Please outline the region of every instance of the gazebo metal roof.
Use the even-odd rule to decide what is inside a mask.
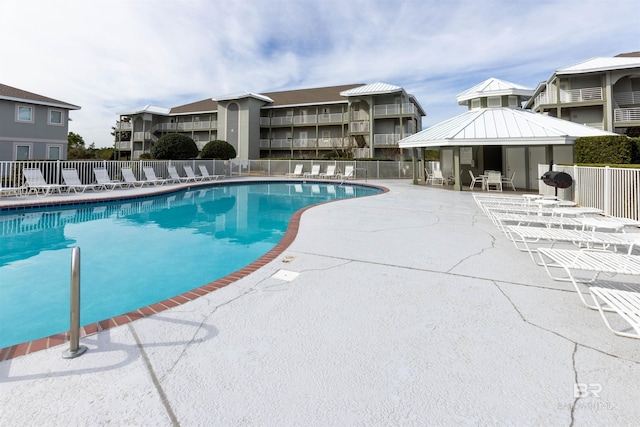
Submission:
[[[493,145],[546,145],[573,144],[576,138],[586,136],[617,135],[613,133],[604,131],[572,122],[540,114],[527,110],[502,107],[495,107],[468,111],[403,139],[399,141],[399,148],[462,146]]]

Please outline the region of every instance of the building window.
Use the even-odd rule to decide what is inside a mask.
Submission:
[[[490,107],[501,107],[501,97],[488,97],[487,100],[487,106]]]
[[[59,146],[48,146],[47,148],[48,152],[48,156],[47,158],[51,160],[58,160],[60,159],[61,147]]]
[[[53,125],[62,126],[63,124],[63,114],[62,110],[49,109],[49,125]]]
[[[16,160],[20,161],[21,160],[29,160],[30,158],[31,145],[17,145],[16,148]]]
[[[21,122],[32,123],[34,122],[33,117],[33,107],[29,106],[21,105],[17,105],[16,108],[16,121]]]
[[[518,97],[516,96],[509,96],[508,99],[509,107],[512,108],[517,108],[519,107],[518,102]]]
[[[472,99],[471,102],[471,109],[477,109],[481,108],[481,103],[480,99]]]

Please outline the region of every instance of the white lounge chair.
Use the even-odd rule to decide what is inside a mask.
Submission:
[[[163,185],[169,181],[172,181],[167,179],[159,178],[157,177],[153,168],[151,167],[143,167],[143,172],[146,178],[146,182],[150,184],[157,185]]]
[[[310,172],[304,173],[304,177],[307,178],[318,178],[320,174],[320,165],[318,164],[313,164]]]
[[[146,184],[151,184],[149,181],[139,180],[135,177],[131,168],[121,168],[121,171],[123,178],[128,185],[135,187],[142,187]]]
[[[23,186],[17,187],[3,187],[2,185],[2,181],[0,178],[0,197],[3,196],[14,196],[19,197],[23,195],[27,189]]]
[[[621,233],[616,234],[584,231],[580,230],[569,230],[565,229],[529,226],[505,226],[505,232],[518,250],[523,251],[527,251],[530,255],[533,261],[539,265],[543,265],[533,255],[541,245],[548,247],[552,247],[558,243],[564,243],[576,245],[579,247],[602,249],[608,249],[612,247],[615,251],[619,248],[626,248],[627,253],[631,253],[637,242],[619,237]]]
[[[168,166],[167,170],[170,176],[172,182],[179,183],[183,183],[191,181],[195,181],[195,177],[191,179],[188,175],[184,177],[179,175],[175,166]]]
[[[204,165],[199,165],[199,169],[202,177],[204,178],[202,179],[213,180],[217,180],[221,178],[224,178],[224,175],[210,175],[206,166]]]
[[[76,193],[84,193],[88,189],[93,190],[104,189],[104,186],[97,184],[83,184],[79,178],[77,170],[73,168],[62,168],[62,176],[68,193],[72,190]]]
[[[288,177],[292,178],[297,177],[302,177],[303,175],[303,164],[296,164],[296,165],[293,172],[286,173],[285,176]]]
[[[64,187],[63,185],[47,183],[40,169],[34,168],[23,168],[23,174],[26,181],[27,194],[35,193],[38,196],[45,196],[55,192],[61,194]]]
[[[93,170],[95,178],[96,178],[96,182],[104,188],[109,191],[114,189],[123,187],[123,183],[120,181],[111,179],[106,168],[94,168]],[[126,186],[130,186],[128,184],[124,183]]]
[[[319,174],[319,177],[322,178],[335,178],[336,176],[336,171],[335,173],[336,167],[336,165],[328,165],[327,168],[326,172],[322,173]]]
[[[204,177],[195,174],[191,166],[189,165],[184,165],[183,168],[185,172],[185,173],[189,179],[195,182],[203,181]]]
[[[432,186],[433,185],[444,185],[445,181],[445,179],[443,175],[441,170],[437,169],[433,169],[433,175],[431,179]]]
[[[640,256],[636,255],[623,254],[600,250],[590,249],[573,250],[565,249],[539,248],[538,253],[543,266],[552,279],[562,281],[570,281],[573,285],[583,303],[591,309],[598,309],[597,305],[587,303],[577,283],[589,284],[595,282],[602,273],[610,275],[623,275],[640,276]],[[579,270],[593,273],[592,277],[587,279],[576,278],[575,274]],[[555,276],[551,273],[550,268],[558,268],[564,270],[566,277]],[[604,310],[610,311],[611,309],[603,307]]]
[[[607,327],[615,334],[626,337],[640,339],[640,293],[622,290],[596,287],[591,287],[589,290],[593,298],[594,304],[597,308]],[[604,311],[612,311],[616,313],[632,327],[635,333],[614,329],[611,325]]]
[[[355,170],[353,165],[346,165],[343,173],[339,173],[336,177],[342,180],[342,182],[347,179],[352,179],[354,176],[354,172]]]

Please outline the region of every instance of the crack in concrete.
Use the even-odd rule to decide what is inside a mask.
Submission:
[[[574,373],[574,386],[579,383],[578,380],[578,374],[576,364],[576,355],[578,348],[578,344],[574,342],[574,349],[572,355],[572,365]],[[570,426],[573,426],[575,421],[575,416],[574,418],[577,403],[580,398],[579,396],[575,396],[574,392],[574,400],[571,407],[570,420]]]
[[[131,323],[128,323],[129,329],[133,336],[143,359],[143,361],[151,377],[153,383],[160,397],[160,399],[167,412],[167,414],[171,421],[172,426],[178,426],[180,425],[164,391],[160,383],[161,382],[156,375],[146,352],[134,328]]]
[[[630,362],[636,364],[640,364],[640,362],[638,361],[618,356],[607,352],[597,348],[579,343],[555,331],[546,328],[530,321],[526,318],[511,299],[499,285],[497,281],[491,281],[511,305],[517,314],[519,315],[523,322],[527,324],[554,335],[580,347],[594,351],[603,355],[623,361]],[[523,286],[533,287],[534,286],[522,285]]]

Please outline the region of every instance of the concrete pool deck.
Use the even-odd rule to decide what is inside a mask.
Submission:
[[[414,185],[408,180],[369,181],[391,190],[381,195],[324,204],[303,212],[296,239],[279,257],[254,273],[186,304],[80,339],[89,351],[75,359],[62,359],[66,344],[0,362],[0,425],[249,425],[272,426],[295,425],[638,425],[640,412],[635,390],[640,382],[640,341],[616,336],[606,328],[598,313],[583,306],[570,283],[554,281],[523,252],[519,252],[477,207],[471,193]]]

